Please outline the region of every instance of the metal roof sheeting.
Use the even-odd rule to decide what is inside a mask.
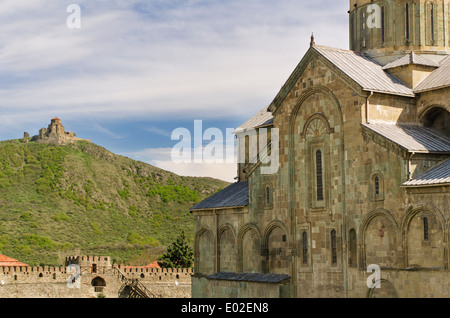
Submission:
[[[382,66],[373,60],[363,54],[352,51],[314,45],[313,48],[321,55],[361,86],[363,90],[411,97],[415,97],[413,90],[407,86],[397,78],[384,71]]]
[[[427,77],[415,87],[414,92],[418,93],[426,91],[445,87],[450,86],[450,56],[442,61],[439,68],[435,70]]]
[[[403,183],[403,186],[420,186],[433,185],[450,184],[450,159],[445,161],[430,169],[421,175],[407,182]]]
[[[217,208],[236,207],[240,207],[247,206],[249,201],[248,191],[248,183],[249,182],[245,181],[234,183],[222,190],[204,200],[191,208],[190,210],[210,209]]]
[[[288,280],[292,277],[286,274],[254,273],[240,273],[224,272],[220,272],[215,274],[207,276],[207,279],[219,280],[240,281],[254,282],[269,283],[281,283]]]
[[[377,123],[369,124],[361,124],[365,127],[386,138],[406,149],[410,152],[435,153],[450,153],[450,137],[433,128],[414,125],[395,124]]]
[[[401,66],[410,65],[410,64],[427,66],[434,67],[439,67],[438,63],[420,55],[418,55],[413,52],[410,53],[384,66],[383,69],[384,70],[390,69]]]
[[[269,125],[273,123],[273,117],[272,113],[268,110],[268,107],[264,107],[264,108],[240,126],[234,131],[235,135],[237,133],[241,133],[254,128],[262,126]]]

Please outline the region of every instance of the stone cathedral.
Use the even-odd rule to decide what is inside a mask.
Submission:
[[[401,298],[450,297],[449,253],[450,223],[450,0],[350,0],[349,17],[350,50],[317,45],[312,36],[310,47],[272,102],[234,131],[240,146],[236,182],[190,209],[195,220],[195,271],[192,282],[192,297],[298,297]],[[275,160],[278,168],[268,174],[266,168]]]

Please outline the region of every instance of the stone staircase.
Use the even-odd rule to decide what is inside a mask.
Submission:
[[[162,298],[162,296],[158,296],[153,293],[144,285],[137,279],[131,279],[126,276],[117,266],[113,266],[113,271],[115,275],[123,283],[118,293],[120,298]]]

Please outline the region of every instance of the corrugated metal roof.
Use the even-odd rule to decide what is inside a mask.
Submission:
[[[445,87],[450,86],[450,55],[440,63],[440,67],[435,70],[427,77],[420,83],[418,84],[414,90],[414,92],[418,93],[426,91]]]
[[[249,182],[245,181],[234,183],[224,189],[209,197],[203,201],[192,207],[190,210],[210,209],[215,208],[238,207],[247,206],[249,201],[248,190],[248,183]]]
[[[207,276],[207,279],[219,280],[242,281],[252,282],[273,283],[281,283],[289,280],[292,276],[285,274],[272,274],[266,273],[268,274],[260,273],[237,273],[225,272],[221,272],[211,275]]]
[[[385,70],[401,66],[409,65],[411,64],[427,66],[435,67],[439,67],[438,63],[427,58],[423,56],[416,54],[412,52],[408,54],[390,63],[389,63],[383,67],[383,70]]]
[[[269,125],[273,123],[273,117],[272,113],[268,110],[268,107],[265,107],[261,110],[255,115],[248,120],[234,131],[235,134],[244,132],[249,129],[251,129],[262,126]]]
[[[410,152],[435,153],[450,153],[450,137],[439,131],[433,128],[426,127],[415,125],[394,124],[376,123],[364,124],[361,125],[388,139],[406,149]]]
[[[405,186],[422,186],[433,185],[450,184],[450,159],[445,161],[430,169],[421,175],[413,179],[408,181],[403,184]]]
[[[413,90],[411,89],[398,79],[390,74],[384,71],[381,65],[363,54],[352,51],[326,47],[316,45],[312,47],[320,54],[343,72],[361,86],[363,90],[391,94],[413,97],[415,96]]]

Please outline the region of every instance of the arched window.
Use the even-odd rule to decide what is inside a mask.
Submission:
[[[410,16],[409,7],[409,3],[406,3],[405,8],[405,26],[406,30],[405,34],[406,38],[406,41],[409,41],[410,39]]]
[[[366,19],[365,12],[362,12],[362,47],[365,48],[366,46]]]
[[[263,185],[263,200],[264,208],[272,208],[273,202],[273,192],[272,187],[269,183],[265,183],[267,184]]]
[[[424,241],[428,241],[429,236],[428,229],[428,219],[429,218],[425,217],[423,219],[423,227],[424,237]]]
[[[434,10],[434,5],[432,2],[430,5],[430,25],[431,39],[432,43],[434,40],[434,14],[435,8]]]
[[[370,199],[373,201],[380,201],[384,199],[383,178],[383,176],[381,172],[377,171],[372,174],[369,188],[370,190]]]
[[[333,229],[331,232],[331,252],[332,260],[331,258],[332,265],[336,265],[337,263],[337,248],[336,235],[336,231]]]
[[[103,290],[106,286],[106,281],[102,278],[98,276],[94,278],[93,278],[91,282],[91,284],[94,288],[94,291],[97,292],[103,292]]]
[[[308,264],[308,249],[307,234],[305,230],[302,235],[302,252],[303,264],[306,265]]]
[[[324,199],[323,192],[323,175],[322,158],[322,154],[321,150],[317,150],[316,153],[316,197],[317,201],[321,201]]]
[[[383,5],[381,8],[381,40],[384,45],[385,39],[385,8]]]
[[[375,196],[379,196],[380,192],[380,184],[379,177],[377,176],[375,176],[374,180]]]

